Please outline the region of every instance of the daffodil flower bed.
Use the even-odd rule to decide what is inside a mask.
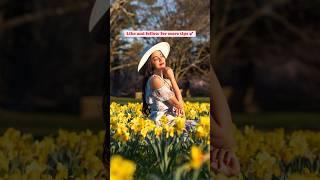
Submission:
[[[209,167],[209,148],[210,144],[209,135],[210,130],[209,103],[193,103],[185,102],[185,117],[179,117],[175,118],[173,123],[169,122],[164,115],[161,120],[161,126],[157,126],[154,122],[146,117],[141,113],[142,103],[130,103],[123,105],[112,103],[110,109],[110,134],[111,142],[110,147],[111,153],[117,160],[120,157],[127,159],[135,163],[135,166],[128,169],[135,169],[134,176],[127,177],[127,179],[186,179],[190,178],[197,179],[206,179],[210,178]],[[123,173],[121,166],[114,165],[111,159],[111,177],[114,179],[125,179]],[[195,123],[193,126],[187,126],[187,121]],[[121,168],[119,171],[113,166]]]
[[[60,130],[59,131],[57,136],[46,136],[40,140],[34,139],[31,134],[22,134],[20,131],[10,128],[0,137],[0,179],[13,180],[36,180],[40,179],[47,180],[57,179],[55,180],[72,179],[80,180],[85,179],[105,179],[107,175],[107,172],[102,163],[102,154],[104,138],[104,131],[95,134],[88,130],[79,133]]]
[[[167,119],[161,119],[162,126],[155,126],[153,122],[144,117],[141,113],[141,103],[136,103],[121,105],[112,103],[110,107],[110,148],[111,154],[110,175],[102,164],[102,156],[104,137],[104,131],[94,133],[89,130],[76,133],[64,130],[59,130],[57,135],[49,135],[37,140],[30,134],[24,134],[17,130],[9,128],[0,136],[0,180],[58,179],[79,179],[103,179],[110,178],[115,180],[130,179],[209,179],[213,177],[217,179],[286,179],[290,180],[301,179],[320,179],[320,132],[301,130],[286,133],[284,129],[277,129],[270,131],[263,131],[247,126],[243,129],[234,129],[237,142],[235,152],[241,164],[241,173],[238,177],[228,178],[220,174],[216,175],[209,171],[209,121],[209,103],[185,103],[186,118],[176,118],[174,124],[167,124]],[[196,122],[195,126],[188,129],[185,125],[187,119],[192,119]]]
[[[304,179],[320,179],[320,132],[316,132],[304,130],[300,130],[292,132],[287,132],[283,129],[278,129],[267,131],[261,131],[248,126],[242,129],[234,129],[237,144],[235,152],[240,161],[241,169],[241,174],[237,177],[226,178],[221,174],[214,174],[210,172],[208,156],[209,148],[209,104],[195,103],[186,103],[185,107],[186,115],[186,119],[197,119],[197,125],[185,135],[183,123],[184,124],[185,119],[180,118],[176,118],[174,126],[170,126],[166,124],[166,118],[162,119],[162,126],[156,127],[152,121],[144,117],[141,112],[141,104],[138,103],[134,104],[120,105],[115,103],[111,105],[111,155],[119,156],[130,161],[134,167],[134,171],[129,175],[134,179],[207,179],[214,177],[218,179]],[[110,172],[121,172],[125,170],[117,165],[118,169]],[[115,173],[113,179],[122,179],[117,177]],[[111,160],[111,169],[114,166]]]
[[[235,137],[237,141],[236,154],[239,159],[241,168],[241,175],[237,177],[227,178],[220,174],[216,175],[217,179],[256,179],[279,180],[285,179],[286,180],[297,180],[304,179],[315,180],[320,179],[320,132],[317,132],[305,130],[299,130],[292,132],[287,132],[283,129],[275,129],[271,131],[264,131],[258,130],[251,126],[246,126],[241,130],[235,128]]]

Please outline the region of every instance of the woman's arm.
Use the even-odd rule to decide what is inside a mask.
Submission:
[[[174,92],[179,102],[183,103],[183,100],[180,89],[178,85],[174,76],[173,70],[169,67],[166,67],[166,68],[163,73],[168,77],[171,82],[173,89]]]
[[[238,159],[235,154],[233,149],[235,146],[235,140],[233,134],[231,113],[224,94],[213,68],[211,66],[210,77],[211,82],[210,87],[211,96],[210,99],[211,102],[210,107],[210,116],[211,124],[210,133],[213,147],[210,153],[212,161],[211,162],[211,166],[216,173],[222,173],[228,176],[234,176],[239,175],[240,171],[240,164]]]
[[[181,115],[184,116],[185,114],[183,104],[184,104],[180,89],[178,85],[174,76],[173,70],[169,67],[166,67],[164,71],[163,70],[164,75],[168,77],[172,85],[172,87],[176,97],[178,100],[182,105],[182,107],[178,109],[177,113],[179,114],[177,115]]]
[[[211,82],[210,84],[210,88],[211,96],[210,100],[211,102],[210,109],[211,129],[211,133],[210,133],[213,138],[213,146],[221,148],[234,148],[235,144],[235,140],[233,136],[232,122],[231,113],[226,99],[222,89],[214,71],[214,70],[211,66],[210,77]]]
[[[178,100],[173,92],[170,92],[174,94],[172,95],[171,96],[167,101],[169,104],[177,108],[178,109],[183,109],[183,103]],[[158,77],[155,77],[151,79],[151,88],[154,89],[159,89],[164,87],[165,85],[163,80]]]

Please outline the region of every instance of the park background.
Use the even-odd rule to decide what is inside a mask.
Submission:
[[[102,129],[103,123],[100,119],[102,112],[101,105],[104,88],[104,77],[108,56],[104,46],[95,44],[88,33],[88,20],[92,2],[83,1],[41,2],[30,2],[20,3],[3,1],[1,8],[3,21],[0,27],[1,49],[0,53],[1,63],[0,85],[1,131],[9,127],[15,127],[21,130],[42,133],[52,132],[59,127],[74,129],[90,128]],[[242,125],[248,121],[263,128],[271,127],[306,128],[318,129],[317,123],[319,106],[319,70],[317,28],[317,3],[301,2],[295,5],[287,1],[263,10],[267,12],[274,8],[283,10],[282,12],[271,16],[256,15],[254,10],[261,5],[253,0],[241,5],[231,2],[236,7],[229,11],[229,21],[237,22],[243,26],[234,39],[226,36],[219,40],[220,46],[227,46],[217,62],[216,69],[218,77],[224,89],[234,116],[234,123]],[[129,42],[118,40],[121,29],[152,27],[158,29],[199,29],[197,33],[208,32],[208,17],[197,18],[190,12],[196,5],[187,2],[178,4],[182,10],[169,9],[170,17],[164,24],[157,23],[171,2],[161,1],[157,4],[153,1],[141,2],[141,6],[125,1],[116,1],[119,5],[117,9],[111,9],[110,13],[119,19],[111,19],[110,24],[111,31],[119,34],[110,34],[111,40],[110,44],[112,56],[110,60],[110,95],[117,97],[130,97],[129,101],[134,101],[135,93],[141,87],[136,82],[139,78],[134,68],[138,62],[142,46],[154,43],[156,39]],[[190,96],[194,97],[205,96],[206,83],[198,80],[206,80],[202,71],[208,68],[198,65],[183,75],[178,77],[180,87],[185,88],[186,79],[190,80]],[[195,45],[186,38],[179,43],[173,42],[174,52],[170,56],[180,61],[193,61],[196,55],[207,56],[209,46],[207,42],[201,43],[195,52],[189,56],[179,57],[188,47],[182,47],[184,43]],[[186,15],[198,19],[197,23],[190,24],[183,22],[178,23],[176,19]],[[229,35],[238,31],[239,29],[230,27]],[[159,16],[152,16],[161,9]],[[96,120],[85,120],[88,116]],[[224,28],[219,26],[219,31],[223,32]],[[74,121],[81,122],[74,126]],[[207,33],[204,39],[209,37]],[[118,82],[113,78],[119,78]],[[213,43],[215,38],[211,37]]]
[[[211,63],[215,69],[228,98],[229,104],[233,115],[232,118],[237,127],[235,134],[236,142],[236,154],[239,159],[245,179],[320,179],[320,166],[319,156],[320,152],[319,109],[320,67],[319,54],[319,13],[320,1],[300,1],[293,0],[271,1],[250,0],[242,1],[226,0],[228,1],[215,0],[211,9]]]
[[[320,82],[319,37],[317,32],[319,27],[319,1],[310,2],[285,0],[281,1],[262,1],[248,0],[240,3],[232,0],[224,2],[217,0],[211,9],[212,17],[211,28],[213,35],[211,43],[211,52],[214,56],[211,61],[226,92],[231,110],[235,114],[234,121],[240,125],[251,123],[260,128],[282,127],[289,130],[300,129],[308,129],[319,130],[320,126],[318,126],[320,105],[319,82]],[[245,120],[236,112],[247,114]]]
[[[118,8],[110,9],[110,15],[117,19],[110,19],[110,31],[118,34],[111,34],[110,48],[111,60],[105,46],[96,44],[88,33],[88,21],[93,1],[76,0],[42,1],[33,1],[23,2],[2,0],[0,6],[0,132],[4,133],[10,126],[24,133],[32,133],[35,137],[40,139],[44,136],[58,133],[59,128],[80,132],[89,129],[95,133],[105,128],[102,118],[102,99],[105,83],[105,72],[110,74],[110,88],[111,100],[121,103],[141,101],[135,99],[135,92],[139,90],[138,74],[134,72],[142,46],[140,42],[144,44],[154,44],[157,39],[131,41],[117,40],[122,29],[151,27],[168,30],[189,29],[197,29],[197,34],[203,32],[205,37],[198,40],[200,46],[192,47],[198,51],[191,52],[183,44],[192,44],[189,39],[184,39],[179,42],[172,40],[173,46],[177,50],[175,56],[177,61],[193,61],[196,56],[207,57],[208,53],[217,55],[214,60],[217,75],[223,87],[233,115],[233,120],[239,129],[248,124],[265,131],[280,128],[290,131],[305,129],[319,131],[320,88],[319,33],[320,2],[284,0],[280,1],[269,1],[248,0],[240,3],[231,0],[211,2],[211,10],[217,10],[211,16],[211,23],[204,12],[202,19],[192,13],[201,13],[197,2],[189,1],[158,1],[146,0],[141,2],[120,0],[112,2]],[[189,69],[193,78],[181,76],[179,83],[183,89],[187,80],[190,80],[190,102],[194,98],[200,101],[206,101],[205,82],[198,84],[199,79],[205,80],[206,66],[197,65]],[[210,40],[217,48],[209,50],[213,45],[208,44],[208,29],[217,33],[215,37],[211,34]],[[196,20],[192,23],[183,21],[185,15]],[[190,53],[190,59],[184,59],[179,52]],[[110,71],[106,72],[106,66],[110,66]],[[206,29],[207,22],[212,26]]]

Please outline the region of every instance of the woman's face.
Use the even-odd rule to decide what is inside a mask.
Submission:
[[[160,52],[162,51],[156,51],[152,53],[151,56],[151,62],[152,66],[156,69],[164,69],[166,66],[166,60],[162,53]]]

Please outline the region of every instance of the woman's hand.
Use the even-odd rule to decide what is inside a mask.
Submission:
[[[185,114],[184,109],[182,108],[180,109],[178,109],[178,116],[184,116]]]
[[[174,74],[172,69],[170,67],[166,67],[163,71],[163,75],[169,79],[170,79],[170,80],[174,78]]]
[[[229,149],[215,149],[214,149],[212,154],[211,152],[211,166],[214,172],[217,173],[222,173],[227,176],[235,176],[239,175],[240,171],[240,164],[238,159],[233,151]]]
[[[185,112],[184,109],[180,109],[180,114],[181,116],[185,116]]]
[[[173,112],[178,116],[185,116],[185,113],[183,108],[179,108],[181,109],[173,107]]]

